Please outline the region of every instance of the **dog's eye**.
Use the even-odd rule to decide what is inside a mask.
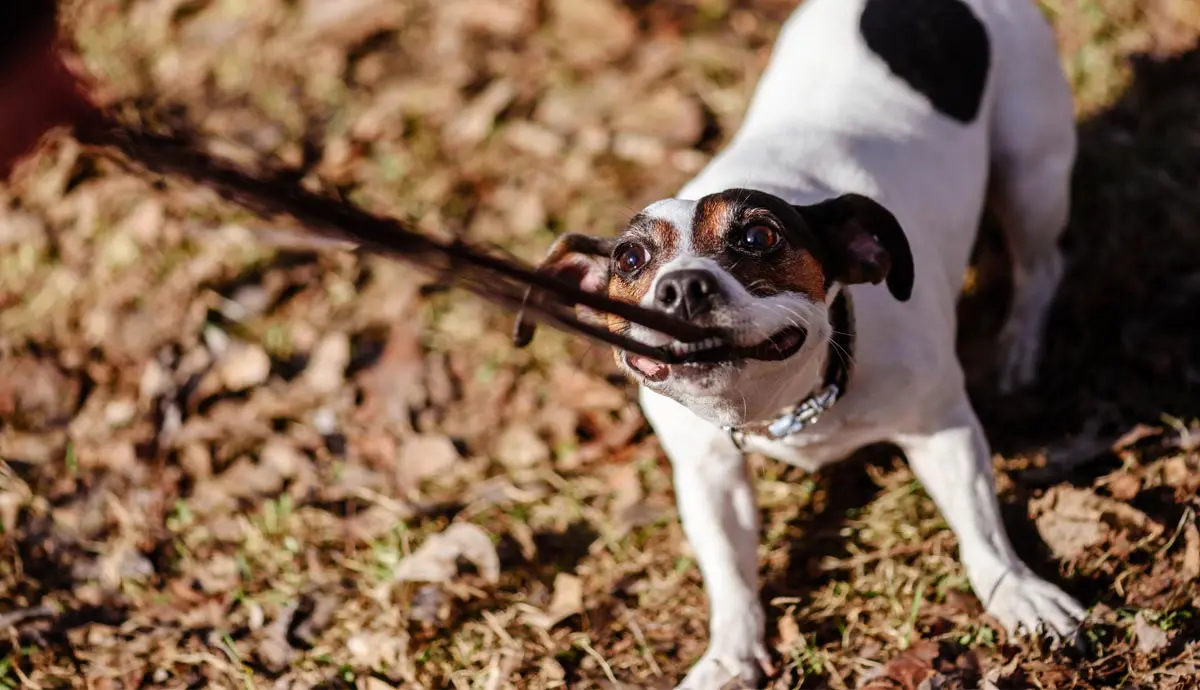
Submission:
[[[649,260],[649,253],[642,245],[636,244],[630,244],[619,247],[614,255],[618,272],[627,276],[634,274],[647,264]]]
[[[780,243],[780,235],[775,229],[769,226],[760,224],[747,227],[734,232],[732,238],[734,246],[738,249],[751,254],[764,254],[775,248]]]

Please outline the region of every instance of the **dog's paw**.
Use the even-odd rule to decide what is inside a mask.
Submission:
[[[986,604],[987,611],[999,621],[1011,635],[1042,635],[1059,640],[1069,640],[1074,639],[1088,613],[1070,596],[1054,585],[1029,572],[1010,571],[998,582]]]
[[[761,643],[756,642],[741,649],[716,648],[711,646],[691,670],[676,690],[737,690],[757,688],[763,673],[772,673],[769,656],[765,648]]]

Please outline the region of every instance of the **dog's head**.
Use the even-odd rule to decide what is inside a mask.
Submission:
[[[897,300],[908,300],[913,286],[913,263],[907,240],[892,213],[865,196],[849,194],[808,206],[794,206],[769,193],[734,188],[693,201],[670,199],[656,202],[634,216],[618,238],[604,239],[576,234],[563,235],[552,247],[540,268],[589,290],[606,292],[611,298],[658,310],[699,325],[723,327],[734,334],[738,347],[771,349],[772,361],[748,360],[714,364],[667,365],[624,352],[617,352],[617,362],[641,384],[676,400],[706,419],[726,425],[766,418],[808,391],[794,391],[797,367],[813,361],[833,334],[827,309],[837,285],[884,282]],[[617,317],[607,316],[606,327],[652,345],[666,345],[669,338]]]

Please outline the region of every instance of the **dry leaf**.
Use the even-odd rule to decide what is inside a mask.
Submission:
[[[452,469],[460,457],[457,449],[449,438],[440,435],[426,434],[407,440],[399,450],[396,459],[397,479],[402,487],[412,487],[425,480],[447,472]]]
[[[622,108],[614,119],[614,126],[619,130],[649,137],[675,147],[690,146],[700,139],[704,126],[704,119],[698,103],[678,88],[658,89],[642,98],[633,99],[628,108]]]
[[[1109,492],[1113,498],[1119,501],[1129,501],[1136,497],[1141,488],[1141,480],[1136,476],[1126,472],[1121,472],[1106,483]]]
[[[1194,581],[1200,578],[1200,532],[1194,519],[1191,523],[1187,525],[1184,531],[1184,556],[1180,575],[1187,581]]]
[[[628,402],[627,395],[614,386],[573,366],[561,365],[553,369],[550,376],[551,389],[557,393],[557,400],[575,410],[613,411],[625,407]]]
[[[342,528],[347,539],[357,542],[368,543],[380,538],[388,534],[414,513],[407,505],[402,503],[399,511],[394,506],[374,505],[353,515],[341,521]]]
[[[616,534],[621,537],[630,530],[650,523],[659,518],[663,511],[662,506],[647,502],[637,465],[627,464],[618,469],[609,479],[614,495],[609,510]]]
[[[306,618],[295,627],[293,634],[296,638],[311,645],[316,643],[321,632],[330,626],[334,619],[334,615],[342,603],[337,597],[317,593],[312,599],[312,609]]]
[[[266,381],[270,374],[271,362],[265,350],[259,345],[234,341],[222,355],[216,366],[216,373],[221,383],[227,390],[238,392],[261,384]]]
[[[925,690],[929,688],[954,687],[959,688],[974,687],[980,675],[979,663],[973,652],[946,641],[923,640],[916,643],[873,673],[859,686],[860,690]]]
[[[275,468],[264,463],[256,463],[246,457],[242,457],[237,460],[223,473],[212,479],[209,483],[217,485],[220,490],[235,498],[248,498],[278,494],[283,488],[284,478]]]
[[[487,533],[477,526],[469,523],[455,523],[439,534],[431,536],[413,553],[400,561],[396,570],[396,580],[403,582],[445,582],[454,578],[458,570],[458,559],[463,559],[474,564],[486,580],[493,583],[499,580],[500,564],[498,554]]]
[[[530,624],[546,629],[550,628],[571,616],[583,612],[583,585],[581,579],[573,575],[565,573],[558,573],[555,578],[553,586],[553,594],[549,604],[544,611],[526,613],[525,618]]]
[[[552,0],[549,5],[553,30],[562,45],[569,45],[570,49],[561,56],[573,65],[583,67],[593,66],[614,59],[624,53],[632,44],[636,37],[636,28],[633,18],[615,0]]]
[[[404,3],[397,3],[386,0],[302,0],[301,8],[306,37],[323,39],[346,44],[355,44],[378,32],[396,28],[401,22],[406,12]]]
[[[1067,486],[1056,486],[1047,491],[1045,495],[1030,502],[1030,509],[1036,517],[1035,523],[1042,538],[1058,557],[1068,560],[1078,558],[1089,548],[1109,540],[1116,528],[1139,531],[1144,537],[1163,533],[1163,527],[1135,508],[1119,501],[1099,496],[1090,489]]]
[[[403,655],[405,644],[403,639],[392,633],[377,631],[370,631],[357,634],[349,638],[344,645],[354,663],[366,668],[375,668],[395,666]]]
[[[0,433],[0,458],[18,460],[24,463],[36,465],[48,464],[61,457],[68,438],[63,430],[49,433],[23,433],[8,429],[2,429]]]
[[[476,145],[490,133],[500,112],[510,103],[517,93],[516,85],[508,80],[498,80],[493,82],[478,96],[457,114],[455,119],[446,127],[445,140],[452,147],[467,147]]]
[[[328,334],[321,339],[313,350],[302,378],[305,385],[314,392],[320,394],[330,394],[343,385],[346,369],[350,362],[351,354],[350,340],[345,333],[335,332]]]
[[[418,588],[414,593],[410,603],[409,616],[410,620],[430,626],[435,625],[448,617],[449,600],[443,588],[437,584],[427,584]]]
[[[438,4],[448,22],[454,24],[458,28],[493,36],[511,38],[516,37],[526,30],[536,17],[537,9],[535,0],[441,0]]]
[[[196,581],[204,592],[211,594],[218,594],[231,591],[237,586],[241,579],[237,561],[231,556],[223,554],[217,554],[203,562],[193,573]]]
[[[803,639],[798,623],[794,615],[789,613],[780,617],[778,622],[779,640],[776,646],[777,650],[784,654],[788,653],[799,645]]]
[[[66,423],[74,413],[81,390],[80,382],[62,372],[52,360],[33,357],[6,357],[0,352],[0,419],[21,429],[40,429],[50,425]]]
[[[524,482],[519,485],[514,484],[510,478],[504,475],[497,476],[471,484],[463,501],[479,509],[509,503],[526,504],[535,502],[543,498],[552,492],[551,486],[542,481]]]
[[[410,324],[400,323],[391,328],[382,352],[374,365],[360,372],[356,377],[362,387],[364,399],[360,414],[366,419],[387,424],[395,424],[406,430],[410,426],[409,409],[419,405],[426,396],[423,380],[426,376],[436,376],[436,372],[425,373],[419,330]]]
[[[116,588],[124,581],[135,581],[151,577],[155,573],[153,564],[130,544],[119,544],[115,549],[97,559],[82,559],[76,562],[72,569],[72,577],[77,580],[98,580],[102,587],[106,589]]]
[[[1151,654],[1164,648],[1170,643],[1170,637],[1168,633],[1157,626],[1150,623],[1146,618],[1144,611],[1139,611],[1135,616],[1133,629],[1139,651],[1145,654]]]
[[[264,446],[260,454],[260,462],[262,466],[284,478],[292,478],[310,467],[308,458],[290,443],[280,438],[272,438]]]
[[[1194,492],[1200,473],[1191,467],[1186,456],[1180,455],[1166,460],[1162,466],[1163,481],[1166,485],[1177,488],[1181,488],[1190,493]]]
[[[298,602],[293,602],[282,608],[273,622],[261,630],[257,636],[254,652],[255,656],[266,669],[273,673],[280,673],[286,670],[297,655],[296,651],[287,640],[289,627],[298,608]]]
[[[1117,439],[1112,445],[1113,451],[1119,451],[1129,449],[1144,439],[1163,434],[1163,429],[1160,427],[1153,427],[1142,424],[1137,424],[1132,428]]]
[[[550,454],[550,449],[531,427],[519,424],[508,427],[497,440],[494,449],[495,456],[502,464],[511,469],[522,469],[529,468],[549,460]]]

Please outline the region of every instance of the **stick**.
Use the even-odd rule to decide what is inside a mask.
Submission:
[[[403,260],[512,311],[524,308],[543,322],[606,344],[667,363],[729,360],[738,356],[722,330],[695,326],[655,311],[590,292],[549,275],[539,273],[512,260],[486,253],[461,242],[443,243],[416,232],[396,220],[374,215],[346,201],[306,190],[292,171],[278,170],[263,177],[253,176],[200,150],[188,135],[151,133],[106,115],[76,128],[76,136],[83,144],[121,153],[125,159],[153,173],[178,176],[212,188],[234,202],[263,215],[288,214],[320,236],[355,243],[363,250]],[[576,318],[570,308],[581,305],[626,319],[685,343],[713,338],[726,345],[708,349],[697,355],[684,355],[665,348],[653,347]],[[551,294],[559,303],[524,303],[524,293],[530,286]]]

